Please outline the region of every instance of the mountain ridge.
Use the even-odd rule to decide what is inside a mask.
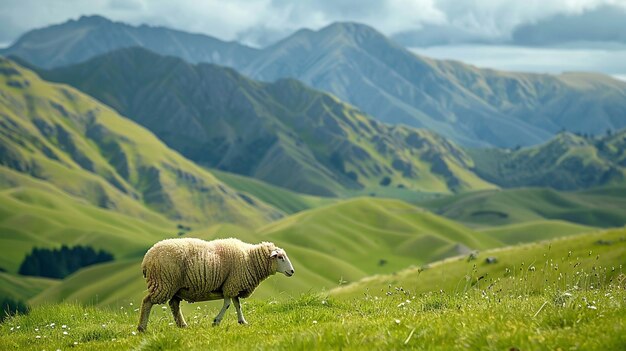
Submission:
[[[335,23],[316,31],[304,29],[262,49],[256,49],[232,42],[226,43],[214,38],[200,35],[202,40],[185,39],[185,33],[161,27],[135,27],[99,18],[97,22],[103,22],[120,30],[122,34],[131,31],[139,31],[143,40],[120,39],[116,42],[107,36],[108,49],[80,50],[82,57],[64,57],[65,63],[75,63],[121,47],[139,45],[161,54],[178,56],[192,63],[206,62],[229,66],[256,79],[274,81],[283,78],[295,78],[315,88],[326,91],[384,122],[428,128],[466,146],[489,146],[512,147],[538,144],[547,140],[563,128],[584,133],[602,134],[606,129],[616,130],[626,127],[626,119],[620,117],[626,114],[626,83],[611,81],[599,76],[588,76],[573,80],[566,75],[513,73],[479,68],[453,61],[435,60],[418,56],[392,41],[371,27],[353,22]],[[5,55],[14,54],[43,67],[53,67],[55,61],[46,59],[54,53],[68,53],[64,46],[89,45],[89,37],[77,43],[66,41],[44,48],[51,53],[19,51],[29,42],[27,33],[11,47],[0,52]],[[180,43],[158,45],[149,41],[155,35],[163,38],[176,37]],[[65,26],[69,34],[76,32],[68,27],[80,21],[58,25],[55,30]],[[594,115],[594,122],[589,121],[589,115]],[[89,33],[98,32],[89,26]]]
[[[39,74],[49,80],[70,84],[106,103],[154,132],[169,145],[191,159],[205,166],[254,177],[296,191],[318,195],[338,195],[345,189],[358,189],[376,186],[400,186],[429,191],[444,192],[493,187],[467,171],[473,163],[459,147],[432,133],[402,126],[386,126],[333,96],[310,88],[294,79],[283,79],[268,83],[251,80],[231,69],[209,64],[192,65],[178,58],[161,56],[141,48],[126,48],[96,57],[84,63],[48,71],[40,70]]]

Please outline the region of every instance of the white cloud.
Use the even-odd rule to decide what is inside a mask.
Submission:
[[[418,29],[425,24],[449,25],[488,37],[507,37],[515,25],[534,21],[558,13],[575,13],[605,4],[617,5],[626,7],[626,0],[409,0],[325,0],[321,1],[307,0],[178,0],[174,1],[156,0],[2,0],[0,6],[0,42],[14,40],[17,36],[30,29],[60,22],[86,14],[99,14],[110,18],[135,24],[163,25],[183,30],[208,34],[223,39],[263,42],[267,40],[254,32],[258,29],[272,39],[279,35],[285,35],[302,27],[317,29],[336,21],[354,21],[369,24],[388,35]]]

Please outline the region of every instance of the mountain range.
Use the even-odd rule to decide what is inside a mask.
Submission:
[[[103,102],[152,131],[169,146],[199,164],[260,179],[299,192],[326,196],[343,194],[345,189],[358,189],[378,187],[396,187],[435,192],[447,192],[494,187],[470,171],[474,164],[464,151],[454,144],[431,132],[403,126],[391,126],[381,123],[329,94],[314,90],[293,79],[282,79],[272,83],[253,81],[231,69],[209,64],[190,64],[178,58],[161,56],[141,48],[126,48],[99,56],[80,64],[39,72],[45,79],[70,84]]]
[[[568,73],[559,75],[512,73],[477,68],[460,62],[436,60],[418,56],[390,40],[371,27],[355,23],[336,23],[316,31],[304,29],[266,48],[256,49],[198,34],[191,34],[160,27],[139,26],[135,27],[96,16],[90,16],[26,33],[10,47],[1,51],[2,55],[15,55],[35,65],[48,68],[77,63],[115,49],[132,46],[142,46],[160,54],[177,56],[191,63],[206,62],[229,66],[255,79],[273,81],[283,78],[295,78],[315,88],[329,92],[383,122],[427,128],[466,146],[499,146],[508,147],[531,145],[545,141],[563,129],[596,135],[626,127],[626,83],[597,74]]]

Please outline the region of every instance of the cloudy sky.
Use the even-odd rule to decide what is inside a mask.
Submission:
[[[574,69],[599,70],[609,74],[626,76],[626,67],[618,61],[623,61],[626,48],[626,0],[316,0],[178,0],[174,1],[152,0],[0,0],[0,45],[6,46],[26,31],[85,15],[96,14],[132,24],[162,25],[183,30],[208,34],[226,40],[237,40],[253,46],[264,46],[303,27],[317,29],[336,21],[354,21],[368,24],[418,52],[437,57],[458,59],[479,65],[488,65],[497,68],[543,71],[554,71]],[[574,60],[590,60],[588,65],[577,61],[572,67],[559,68],[557,64]],[[537,65],[518,65],[529,60],[540,60]],[[573,59],[563,61],[563,55]]]

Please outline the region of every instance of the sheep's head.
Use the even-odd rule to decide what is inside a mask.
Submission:
[[[292,265],[285,251],[279,248],[275,248],[270,254],[270,258],[275,261],[276,272],[282,273],[289,277],[290,277],[295,273]]]

